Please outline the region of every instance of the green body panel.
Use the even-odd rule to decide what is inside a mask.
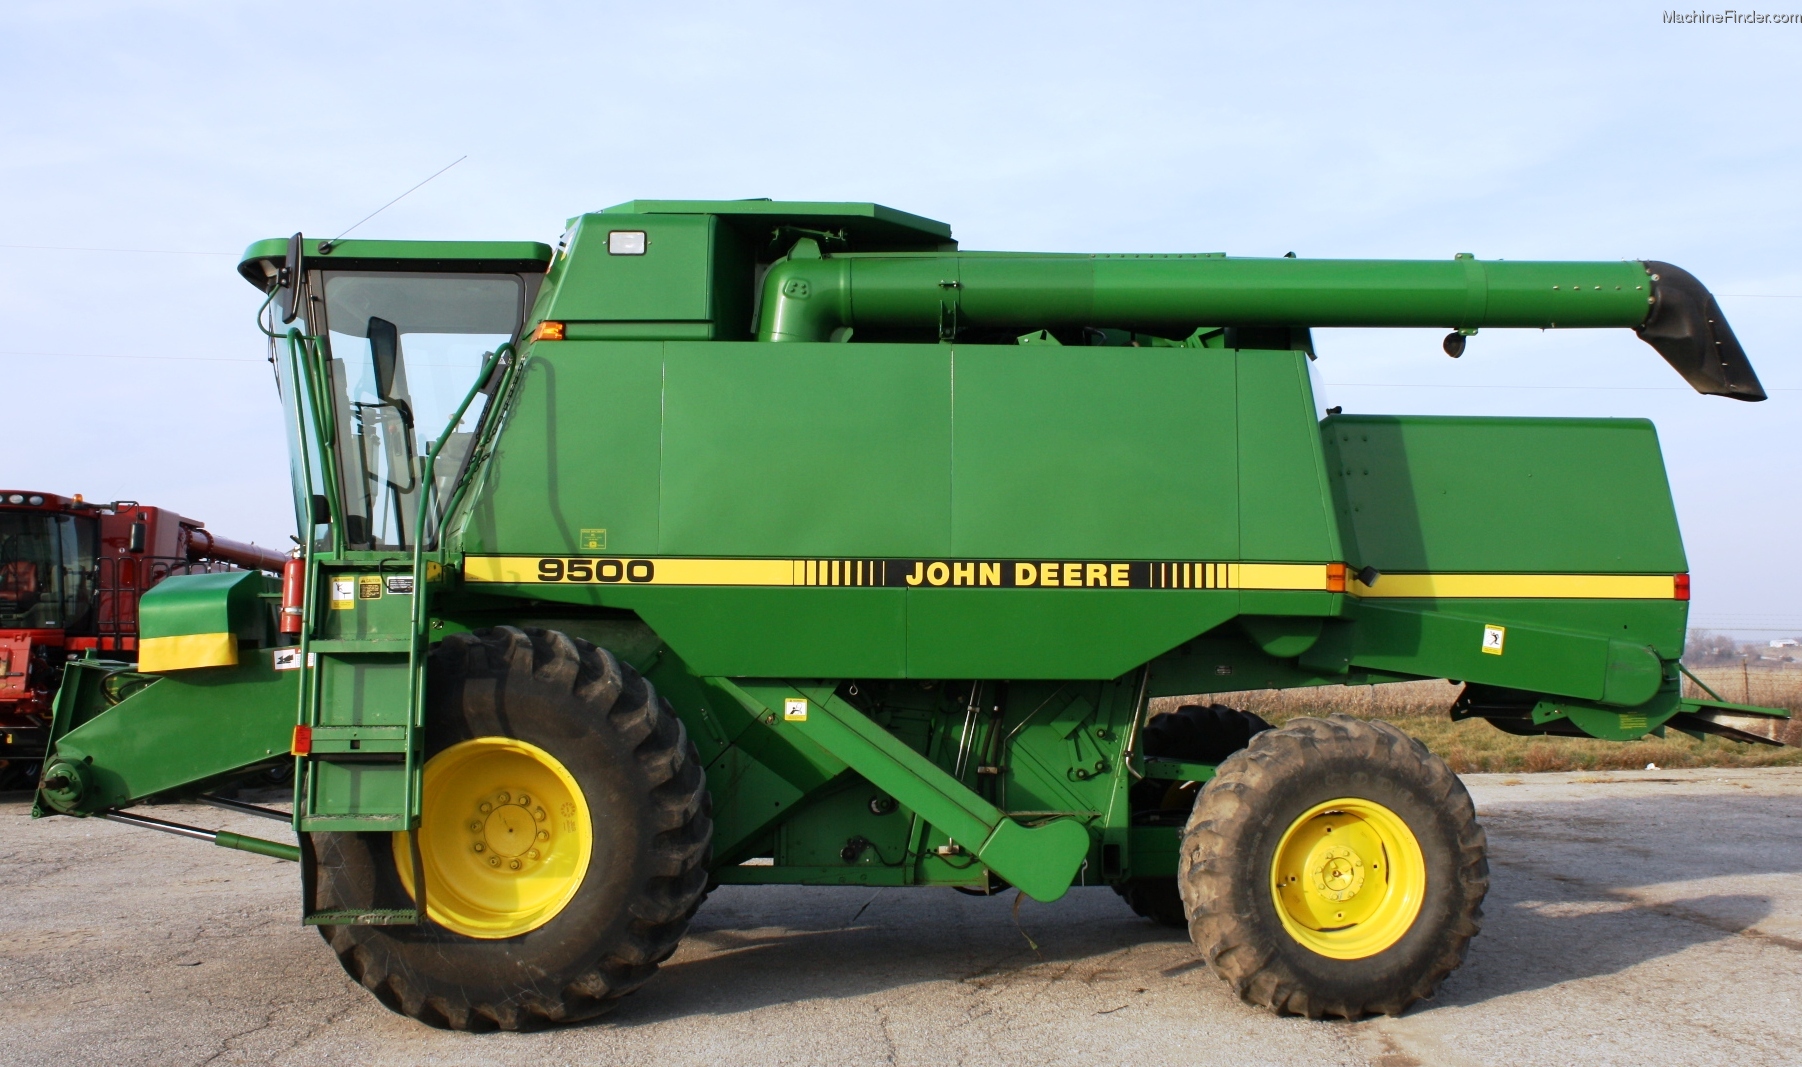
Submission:
[[[1330,417],[1321,425],[1350,563],[1386,572],[1619,573],[1672,574],[1688,570],[1654,426],[1642,419],[1495,418],[1363,415]]]
[[[727,284],[740,267],[752,264],[751,250],[742,234],[711,215],[612,215],[603,224],[578,227],[552,303],[559,317],[594,325],[587,336],[608,337],[608,326],[638,327],[610,335],[623,338],[655,329],[648,324],[692,324],[718,327],[720,338],[748,335],[751,293],[742,286]],[[621,230],[642,231],[652,255],[608,255],[606,247],[610,233]],[[717,335],[712,328],[694,331],[692,336],[710,338]]]
[[[737,557],[835,557],[1327,561],[1337,557],[1337,530],[1320,488],[1323,466],[1303,353],[1223,349],[566,342],[540,346],[525,370],[495,462],[473,504],[462,547],[471,554]],[[1114,677],[1239,613],[1238,591],[1149,591],[689,588],[615,586],[532,586],[511,592],[637,612],[697,670],[705,674],[847,677]],[[605,530],[605,551],[580,548],[584,531]],[[1258,551],[1243,550],[1245,532],[1259,540]],[[1145,390],[1148,374],[1165,387]]]
[[[1303,429],[1302,422],[1314,422],[1314,400],[1304,358],[1297,352],[1243,351],[1237,358],[1238,506],[1242,558],[1277,561],[1338,561],[1346,558],[1340,543],[1339,523],[1334,520],[1328,472],[1316,434]]]

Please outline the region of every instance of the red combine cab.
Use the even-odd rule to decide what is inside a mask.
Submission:
[[[139,596],[167,576],[244,568],[280,572],[286,557],[278,551],[215,536],[196,521],[165,509],[124,501],[101,504],[39,492],[0,490],[0,789],[34,780],[46,742],[52,701],[67,660],[91,651],[108,659],[136,659]]]

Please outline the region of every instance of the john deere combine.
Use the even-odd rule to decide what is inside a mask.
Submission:
[[[1187,927],[1206,960],[1249,1002],[1312,1016],[1396,1012],[1435,990],[1477,931],[1487,880],[1483,835],[1466,792],[1446,765],[1392,727],[1337,717],[1281,727],[1205,701],[1147,723],[1152,697],[1437,678],[1463,683],[1451,712],[1516,732],[1631,739],[1666,729],[1752,738],[1773,713],[1681,695],[1688,570],[1653,426],[1642,420],[1318,415],[1309,376],[1310,326],[1440,327],[1452,352],[1480,328],[1634,328],[1700,392],[1757,401],[1764,393],[1711,296],[1683,270],[1657,262],[1350,261],[960,252],[944,224],[870,204],[638,201],[574,219],[556,250],[540,244],[273,240],[251,245],[239,269],[261,291],[281,374],[301,543],[283,586],[252,573],[171,578],[143,597],[139,663],[79,662],[60,693],[38,812],[116,818],[299,860],[302,921],[318,926],[348,971],[390,1007],[436,1026],[509,1029],[594,1016],[651,977],[713,885],[782,884],[1004,888],[1050,902],[1074,885],[1110,885],[1147,917]],[[155,794],[203,795],[249,769],[293,759],[296,847],[162,822],[121,810]]]

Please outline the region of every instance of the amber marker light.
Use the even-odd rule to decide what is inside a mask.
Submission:
[[[1673,576],[1673,598],[1680,601],[1690,601],[1690,575],[1686,573],[1680,573]]]
[[[304,757],[310,755],[312,740],[312,727],[308,725],[295,725],[291,747],[291,756]]]
[[[1326,592],[1342,593],[1347,590],[1346,574],[1347,570],[1345,563],[1329,563],[1326,567]]]
[[[565,322],[545,320],[540,322],[533,331],[530,340],[535,341],[565,341]]]

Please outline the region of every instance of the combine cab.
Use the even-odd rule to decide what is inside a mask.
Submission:
[[[0,789],[35,782],[48,737],[52,702],[68,660],[86,655],[113,661],[137,659],[138,597],[169,576],[251,568],[280,570],[285,558],[274,552],[212,535],[202,524],[163,509],[123,500],[101,505],[39,492],[0,490],[0,743]]]
[[[1701,393],[1758,401],[1764,392],[1712,298],[1692,276],[1661,262],[1346,261],[960,252],[946,225],[870,204],[640,201],[574,219],[561,244],[274,240],[251,246],[239,269],[266,296],[264,328],[277,343],[303,553],[275,583],[232,575],[172,576],[141,600],[140,640],[158,644],[129,678],[77,665],[61,688],[37,812],[116,819],[299,861],[299,920],[317,926],[349,972],[391,1008],[436,1026],[511,1029],[596,1016],[652,976],[713,884],[1014,888],[1048,902],[1075,885],[1112,886],[1142,915],[1187,928],[1200,953],[1248,1002],[1311,1016],[1397,1012],[1436,989],[1476,933],[1487,880],[1483,835],[1463,787],[1442,761],[1388,725],[1305,718],[1278,728],[1207,701],[1147,722],[1151,697],[1442,678],[1464,683],[1452,713],[1517,731],[1630,740],[1658,730],[1729,733],[1784,713],[1683,698],[1679,681],[1689,574],[1654,428],[1643,420],[1319,416],[1311,390],[1312,326],[1439,327],[1454,355],[1479,328],[1632,328]],[[296,768],[291,845],[174,825],[124,810],[156,794],[200,794],[286,752]]]

